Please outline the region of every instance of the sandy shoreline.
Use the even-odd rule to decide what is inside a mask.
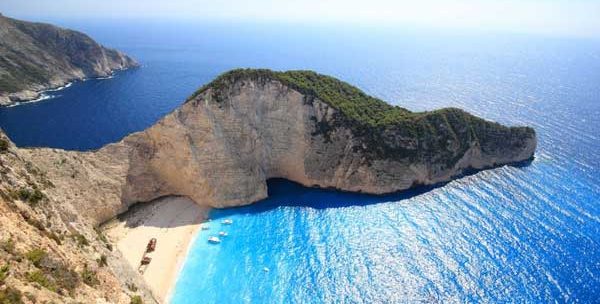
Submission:
[[[207,218],[208,208],[200,207],[188,198],[180,197],[168,197],[152,202],[140,205],[134,208],[118,218],[104,225],[104,229],[107,235],[123,255],[132,268],[137,270],[146,248],[147,244],[151,238],[157,238],[156,250],[147,255],[153,259],[148,266],[144,269],[143,278],[150,287],[156,298],[163,303],[167,302],[170,293],[175,284],[190,246],[200,228],[203,221]]]

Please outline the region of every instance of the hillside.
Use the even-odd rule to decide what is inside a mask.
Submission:
[[[110,75],[116,70],[137,66],[135,60],[118,51],[101,46],[85,34],[47,24],[22,21],[0,15],[0,105],[6,105],[16,101],[28,100],[37,98],[40,91],[61,86],[71,81],[93,77],[102,77]]]

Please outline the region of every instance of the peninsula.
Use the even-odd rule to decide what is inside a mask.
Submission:
[[[13,229],[0,230],[0,240],[5,244],[0,264],[8,264],[11,270],[6,282],[39,298],[61,302],[70,299],[87,302],[101,298],[109,302],[127,303],[130,297],[143,297],[147,303],[164,300],[170,283],[150,267],[175,268],[187,248],[186,244],[202,219],[207,208],[221,208],[253,203],[267,196],[267,179],[285,178],[307,186],[377,194],[383,194],[448,181],[470,170],[480,170],[531,159],[534,155],[537,141],[535,131],[529,127],[508,127],[476,117],[460,109],[452,108],[417,113],[389,104],[337,79],[310,71],[277,71],[253,69],[239,69],[225,73],[201,88],[178,108],[151,127],[93,152],[80,152],[41,148],[29,149],[17,148],[2,134],[0,201],[0,221]],[[146,241],[114,245],[119,242],[96,228],[135,206],[160,199],[158,209],[145,216],[135,216],[139,221],[148,220],[148,225],[133,221],[116,224],[122,239],[142,239],[150,235],[138,232],[142,228],[157,234],[163,227],[155,254],[170,262],[159,265],[154,260],[143,277],[135,271]],[[34,257],[40,250],[46,258],[66,267],[75,279],[71,285],[64,285],[62,277]],[[184,240],[178,246],[182,249],[169,255],[160,251],[162,242]],[[177,230],[176,218],[194,206],[201,209],[186,212],[186,231]],[[135,230],[135,238],[127,236],[128,230]],[[37,284],[44,288],[32,288]]]
[[[95,77],[103,77],[110,76],[114,71],[136,66],[136,61],[119,51],[103,47],[83,33],[54,26],[49,24],[29,22],[9,18],[0,14],[0,105],[10,105],[16,102],[32,100],[39,98],[42,91],[61,87],[72,81]]]

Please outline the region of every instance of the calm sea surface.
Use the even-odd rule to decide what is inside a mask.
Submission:
[[[104,44],[124,50],[143,63],[139,69],[120,72],[113,79],[79,82],[64,90],[48,93],[55,98],[0,110],[0,125],[19,146],[46,146],[80,150],[94,149],[147,127],[179,105],[193,91],[223,71],[237,67],[261,67],[277,69],[311,69],[339,77],[382,99],[418,111],[453,105],[500,123],[533,126],[538,133],[539,143],[536,159],[528,166],[500,168],[477,173],[436,188],[380,197],[307,189],[283,180],[270,181],[270,198],[249,207],[212,211],[211,229],[198,234],[172,296],[173,303],[387,303],[412,302],[508,302],[531,303],[564,302],[598,303],[600,298],[600,41],[509,35],[453,34],[365,29],[331,30],[323,28],[262,25],[212,25],[187,22],[178,23],[112,22],[62,22],[66,26],[84,30]],[[222,230],[230,234],[218,245],[209,245],[206,240]],[[233,225],[221,226],[221,219],[233,219]]]

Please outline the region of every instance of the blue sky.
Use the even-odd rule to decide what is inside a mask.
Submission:
[[[0,9],[5,15],[23,18],[39,18],[43,20],[67,18],[110,18],[173,19],[200,20],[281,22],[342,24],[400,26],[452,29],[463,29],[536,33],[548,35],[600,37],[600,0],[594,0],[482,0],[478,1],[468,0],[447,1],[435,0],[406,1],[401,0],[0,0]]]

